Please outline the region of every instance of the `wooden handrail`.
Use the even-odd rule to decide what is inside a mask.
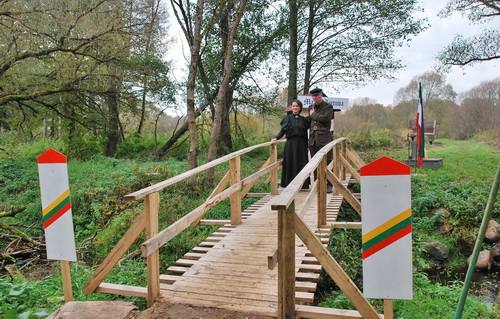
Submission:
[[[191,225],[196,225],[208,210],[227,198],[231,199],[231,224],[241,224],[241,200],[249,191],[261,176],[270,172],[272,176],[276,175],[282,162],[277,160],[277,143],[284,142],[283,140],[278,140],[255,145],[232,153],[193,169],[161,182],[127,195],[123,198],[128,201],[145,198],[144,205],[144,211],[127,231],[117,245],[112,250],[85,285],[83,289],[84,293],[88,294],[98,291],[136,296],[147,297],[148,306],[151,306],[159,294],[159,248],[185,229]],[[177,183],[215,166],[227,162],[229,162],[229,170],[204,203],[162,231],[158,231],[159,192],[169,186]],[[147,258],[147,276],[148,283],[147,288],[126,286],[103,283],[103,280],[127,250],[144,230],[146,231],[146,240],[141,247],[143,256]],[[240,173],[240,164],[241,156],[253,150],[270,145],[270,157],[261,167],[259,171],[242,180]],[[271,178],[277,184],[277,176]],[[272,189],[278,190],[276,184]]]
[[[205,164],[180,174],[166,180],[129,194],[124,197],[124,200],[128,201],[137,200],[142,198],[152,193],[158,192],[165,188],[169,186],[177,183],[185,179],[195,175],[225,162],[262,147],[267,146],[281,142],[284,142],[284,140],[277,140],[256,145],[252,146],[246,148],[232,153],[209,162]]]
[[[279,196],[274,198],[271,204],[271,208],[274,210],[286,210],[300,190],[304,182],[310,175],[319,165],[323,158],[327,153],[333,149],[333,147],[344,140],[347,140],[347,138],[340,138],[333,141],[326,145],[317,152],[300,172],[282,192]]]
[[[326,226],[326,179],[335,186],[336,194],[341,194],[361,216],[361,206],[359,201],[347,188],[343,183],[346,178],[347,170],[359,183],[359,175],[349,161],[353,162],[358,168],[364,163],[355,152],[350,149],[350,143],[348,139],[342,138],[330,142],[319,151],[279,196],[275,197],[271,204],[271,208],[278,211],[278,247],[272,251],[268,257],[268,268],[272,269],[278,264],[278,318],[296,317],[295,296],[287,293],[289,291],[295,292],[295,261],[285,259],[286,254],[293,254],[293,246],[296,233],[309,250],[356,308],[363,318],[381,318],[354,283],[302,219],[303,215],[310,203],[311,195],[297,211],[295,207],[295,198],[304,181],[316,169],[318,178],[313,185],[318,201],[318,227]],[[334,163],[326,163],[327,155],[333,148],[335,152]],[[350,224],[349,228],[360,228],[361,224]]]

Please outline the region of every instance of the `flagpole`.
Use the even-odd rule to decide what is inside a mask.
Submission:
[[[425,155],[425,139],[424,141],[425,136],[424,121],[423,106],[422,89],[421,82],[419,82],[419,90],[418,107],[416,119],[417,134],[416,139],[416,163],[416,168],[420,168],[423,164],[423,160]]]

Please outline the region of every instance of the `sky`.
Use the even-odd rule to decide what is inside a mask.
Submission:
[[[445,6],[448,1],[438,0],[421,0],[419,6],[425,10],[416,16],[420,18],[427,18],[430,26],[427,30],[414,37],[407,47],[397,48],[396,55],[406,67],[394,75],[398,79],[392,83],[385,80],[378,81],[357,89],[342,89],[338,92],[332,92],[331,96],[349,98],[350,102],[357,97],[369,97],[386,106],[393,103],[394,94],[401,88],[407,86],[413,77],[432,70],[437,63],[435,55],[451,42],[456,34],[461,34],[467,37],[478,33],[486,27],[499,29],[500,19],[484,24],[479,25],[473,24],[458,12],[447,18],[441,18],[436,15]],[[450,73],[446,74],[446,82],[451,85],[458,94],[466,91],[478,85],[484,81],[488,81],[500,76],[500,59],[478,63],[472,66],[459,67],[453,66]]]
[[[432,71],[434,66],[437,65],[436,55],[450,43],[457,33],[467,37],[477,34],[486,27],[498,29],[500,24],[500,18],[485,24],[474,24],[457,12],[447,18],[441,18],[436,15],[446,6],[447,0],[420,0],[419,6],[425,11],[414,14],[418,18],[427,18],[428,28],[416,36],[406,45],[396,49],[396,56],[406,66],[398,72],[393,74],[396,80],[392,81],[384,80],[369,83],[363,87],[354,89],[341,89],[337,92],[328,92],[326,87],[322,87],[329,97],[348,98],[351,105],[355,98],[368,97],[385,106],[392,105],[395,94],[399,89],[408,85],[413,77],[420,75],[428,71]],[[446,76],[446,83],[451,84],[456,93],[460,94],[478,85],[484,81],[488,81],[500,76],[500,59],[492,61],[477,63],[472,66],[459,67],[454,65]],[[176,45],[176,76],[180,78],[187,77],[184,56],[188,55],[189,49],[181,40]],[[177,39],[184,39],[183,35],[171,13],[173,33]]]

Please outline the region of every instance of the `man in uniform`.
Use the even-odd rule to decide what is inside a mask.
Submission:
[[[332,135],[330,130],[334,112],[332,105],[323,100],[323,91],[319,88],[315,88],[309,92],[312,96],[314,103],[309,107],[310,127],[308,145],[311,157],[312,157],[324,146],[332,141]],[[327,155],[327,162],[330,163],[333,157],[331,150]],[[332,192],[332,185],[328,181],[327,190],[328,194]]]

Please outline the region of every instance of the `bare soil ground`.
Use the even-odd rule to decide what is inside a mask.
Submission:
[[[257,314],[247,313],[240,312],[217,308],[207,307],[201,307],[188,304],[172,304],[162,300],[160,300],[153,306],[144,311],[131,313],[126,319],[154,319],[158,318],[169,319],[274,319],[275,317],[266,316]]]

